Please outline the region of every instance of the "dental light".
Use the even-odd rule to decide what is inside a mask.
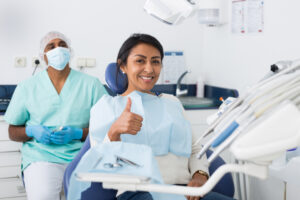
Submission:
[[[227,11],[226,6],[226,1],[222,0],[147,0],[144,6],[144,10],[149,14],[153,16],[161,21],[170,25],[174,25],[179,24],[187,18],[193,16],[196,12],[198,15],[198,20],[200,24],[205,24],[209,26],[216,26],[225,23],[227,14],[226,11]]]
[[[170,25],[177,24],[183,21],[183,20],[191,15],[195,8],[195,4],[193,1],[183,0],[147,0],[144,6],[145,11],[149,14],[162,21]]]

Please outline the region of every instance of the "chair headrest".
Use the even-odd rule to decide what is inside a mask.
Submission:
[[[125,92],[127,88],[128,82],[127,75],[122,73],[122,72],[117,73],[118,69],[117,68],[117,64],[115,63],[110,63],[107,67],[105,73],[105,79],[107,84],[112,91],[117,94],[121,94]]]

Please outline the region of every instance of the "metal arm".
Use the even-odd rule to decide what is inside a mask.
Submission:
[[[201,187],[189,187],[185,186],[165,185],[160,184],[140,183],[125,183],[122,181],[108,181],[103,182],[103,188],[108,188],[121,190],[136,191],[144,191],[155,192],[166,193],[179,194],[193,196],[202,196],[206,194],[213,189],[213,188],[224,175],[229,172],[240,172],[263,179],[267,178],[268,171],[268,167],[264,165],[247,164],[243,165],[231,164],[227,164],[218,168],[205,184]],[[102,182],[101,174],[97,177],[93,176],[93,180],[90,179],[86,181]],[[80,181],[85,181],[82,177]]]

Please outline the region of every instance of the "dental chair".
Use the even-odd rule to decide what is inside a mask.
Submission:
[[[110,95],[118,94],[122,94],[126,90],[127,86],[127,78],[125,74],[119,73],[116,77],[117,68],[116,63],[111,63],[106,67],[105,78],[107,83],[109,87],[105,87]],[[69,164],[66,169],[64,174],[64,178],[63,182],[65,194],[67,198],[69,183],[72,173],[76,167],[81,158],[90,147],[90,140],[88,136],[81,149],[75,158]],[[211,191],[222,194],[229,197],[233,197],[235,192],[233,180],[232,175],[228,172],[214,187]],[[225,164],[224,160],[219,156],[209,165],[209,172],[211,176],[220,166]],[[92,196],[99,196],[98,192],[98,188],[103,184],[99,183],[92,182],[91,187],[82,193],[87,193]],[[206,152],[206,156],[209,157],[213,153],[210,149]],[[116,193],[116,190],[108,189],[107,194]]]

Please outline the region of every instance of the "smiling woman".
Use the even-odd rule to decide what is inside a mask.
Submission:
[[[132,49],[130,54],[128,57],[127,64],[122,64],[120,67],[123,72],[127,74],[128,80],[128,87],[124,95],[128,94],[135,90],[141,91],[149,94],[154,85],[157,81],[159,77],[162,65],[160,52],[154,47],[152,45],[141,43]]]
[[[159,77],[162,65],[162,60],[164,56],[163,48],[159,41],[155,38],[149,35],[143,34],[134,34],[126,40],[120,49],[118,54],[117,61],[118,70],[117,73],[121,71],[127,75],[128,79],[128,85],[127,89],[123,95],[125,96],[135,90],[148,93],[152,93],[150,91],[153,87],[157,81]]]

